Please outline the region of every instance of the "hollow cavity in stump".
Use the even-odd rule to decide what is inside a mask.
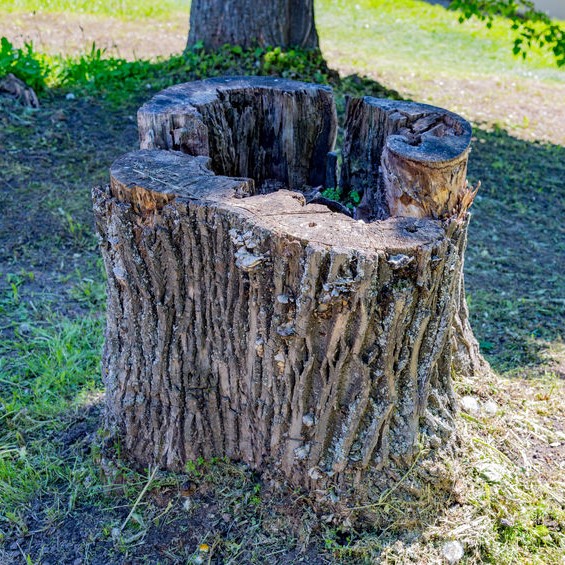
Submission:
[[[364,196],[356,213],[358,220],[308,201],[313,189],[335,176],[336,111],[329,88],[277,79],[240,78],[210,80],[167,88],[138,112],[142,150],[124,155],[112,165],[110,187],[94,190],[94,208],[108,279],[108,314],[103,364],[109,425],[120,434],[125,453],[141,464],[178,470],[197,457],[227,456],[258,468],[279,471],[295,485],[313,488],[330,482],[348,490],[392,461],[402,466],[412,463],[421,439],[436,447],[453,437],[456,402],[452,387],[452,364],[477,354],[465,311],[462,274],[468,207],[473,197],[464,180],[471,129],[461,117],[431,106],[365,98],[348,103],[341,181],[343,191],[355,190]]]

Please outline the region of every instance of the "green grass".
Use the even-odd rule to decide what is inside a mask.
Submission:
[[[538,78],[565,81],[565,72],[557,69],[552,54],[538,49],[531,51],[526,61],[512,54],[514,35],[508,22],[502,18],[495,18],[491,29],[487,29],[483,22],[469,21],[459,25],[457,13],[448,11],[441,6],[415,0],[359,0],[353,3],[346,0],[319,0],[316,5],[316,13],[323,51],[334,54],[332,60],[342,65],[370,72],[416,75],[426,77],[435,77],[447,75],[463,78],[470,74],[489,75],[511,74],[524,77],[534,74]]]
[[[60,413],[77,395],[100,387],[99,368],[99,358],[101,342],[100,320],[89,317],[74,321],[55,317],[44,320],[41,325],[24,321],[15,331],[14,339],[1,342],[0,353],[4,356],[0,362],[0,371],[4,375],[3,380],[9,382],[12,388],[12,395],[3,395],[1,399],[3,410],[7,412],[17,412],[25,409],[32,415],[47,417]]]
[[[190,0],[161,0],[157,2],[145,0],[21,0],[1,0],[0,5],[0,10],[10,13],[26,12],[47,13],[64,13],[87,14],[110,17],[115,17],[133,20],[145,18],[154,18],[165,19],[180,13],[188,15]]]
[[[557,70],[551,52],[538,49],[531,50],[526,61],[511,54],[515,36],[508,21],[500,17],[494,17],[492,28],[487,29],[483,22],[472,20],[459,24],[458,13],[445,10],[442,6],[429,4],[421,0],[317,0],[315,5],[316,21],[324,51],[338,53],[336,62],[365,71],[374,71],[375,58],[379,61],[379,71],[414,72],[414,60],[418,61],[418,74],[433,76],[456,73],[460,76],[472,73],[497,75],[504,72],[526,77],[534,71],[536,77],[564,82],[564,73]],[[23,13],[28,12],[74,14],[90,14],[134,20],[188,17],[190,0],[165,0],[158,2],[147,0],[98,0],[94,1],[50,0],[3,0],[0,4],[0,13]],[[355,42],[350,41],[354,34]]]
[[[121,105],[125,99],[149,90],[158,90],[179,82],[229,74],[257,74],[282,76],[292,79],[306,79],[321,83],[328,83],[328,70],[320,54],[296,50],[283,51],[279,48],[257,48],[244,51],[239,46],[226,46],[217,53],[209,53],[197,47],[184,54],[153,60],[140,60],[130,61],[120,58],[106,57],[104,51],[93,45],[89,52],[76,56],[50,56],[39,53],[28,43],[24,49],[14,47],[6,38],[2,38],[0,57],[0,76],[11,72],[42,94],[46,88],[101,98],[116,106]]]
[[[32,273],[7,274],[1,282],[0,317],[4,322],[0,335],[0,522],[18,523],[21,512],[32,497],[42,497],[55,490],[61,496],[60,485],[65,493],[72,491],[77,480],[82,480],[88,471],[82,462],[65,460],[61,453],[60,445],[52,438],[64,430],[68,422],[68,413],[80,409],[87,399],[101,390],[99,364],[102,318],[96,315],[73,320],[51,312],[49,303],[26,299],[21,295],[21,287],[33,281]]]

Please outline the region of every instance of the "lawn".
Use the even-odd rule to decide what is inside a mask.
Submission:
[[[336,563],[440,563],[444,544],[456,540],[465,546],[465,563],[559,563],[565,550],[565,347],[562,340],[565,323],[565,242],[563,226],[565,187],[565,75],[540,51],[524,60],[512,57],[508,27],[498,19],[490,32],[477,22],[457,23],[457,15],[423,1],[320,1],[315,5],[323,52],[330,67],[340,70],[341,82],[325,72],[317,59],[269,50],[245,53],[230,48],[216,56],[194,51],[180,58],[187,26],[188,3],[145,1],[84,2],[12,0],[0,2],[0,31],[17,47],[33,37],[30,72],[39,84],[41,107],[31,111],[2,96],[0,104],[0,563]],[[345,94],[396,95],[442,105],[474,121],[475,131],[469,173],[471,182],[483,181],[473,211],[466,265],[467,290],[474,330],[495,373],[480,382],[458,377],[458,394],[477,398],[482,409],[460,416],[460,444],[456,454],[442,463],[441,483],[410,497],[401,484],[366,524],[353,526],[346,516],[317,515],[307,495],[271,485],[243,466],[220,460],[191,462],[182,476],[131,468],[120,458],[119,444],[104,435],[99,362],[104,326],[104,279],[92,223],[90,187],[107,182],[107,167],[118,155],[137,146],[135,109],[157,90],[175,82],[220,74],[250,73],[257,71],[333,83],[342,108]],[[10,58],[5,50],[0,67]]]

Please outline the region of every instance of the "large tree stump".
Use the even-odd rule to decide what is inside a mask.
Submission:
[[[308,204],[303,193],[324,182],[328,157],[331,164],[337,117],[328,88],[272,79],[222,79],[182,85],[166,90],[139,110],[142,150],[124,155],[112,165],[110,187],[94,190],[94,208],[108,280],[107,330],[103,361],[109,425],[119,433],[124,452],[140,464],[177,470],[198,457],[227,456],[260,470],[273,469],[294,484],[313,488],[330,483],[350,488],[392,461],[402,467],[414,461],[420,439],[435,448],[453,438],[456,402],[452,387],[452,344],[462,293],[462,274],[468,207],[473,197],[464,180],[471,126],[459,117],[434,107],[365,98],[350,104],[344,150],[343,190],[361,190],[364,199],[355,219],[318,204]],[[354,118],[363,112],[376,115],[374,122]]]

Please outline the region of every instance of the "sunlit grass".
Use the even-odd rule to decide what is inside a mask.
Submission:
[[[457,13],[449,11],[439,5],[434,5],[418,0],[318,0],[316,6],[316,19],[321,38],[322,50],[328,53],[339,64],[369,72],[415,73],[421,76],[439,76],[446,74],[464,77],[470,73],[491,74],[509,73],[524,76],[534,73],[540,77],[565,81],[565,71],[558,70],[550,53],[534,49],[525,61],[512,55],[513,34],[508,21],[501,18],[495,18],[493,26],[490,30],[482,22],[470,21],[460,24]]]
[[[162,0],[158,2],[146,0],[17,0],[0,0],[0,10],[8,12],[62,13],[90,14],[128,19],[151,18],[166,18],[175,13],[182,12],[188,13],[190,0]]]
[[[82,318],[72,319],[52,313],[48,304],[39,298],[31,300],[21,296],[20,289],[31,276],[12,275],[5,278],[0,303],[0,316],[5,324],[0,331],[0,518],[18,523],[18,511],[33,496],[37,496],[62,481],[72,483],[76,474],[75,464],[61,457],[60,446],[52,441],[45,441],[49,434],[55,434],[65,428],[68,412],[79,408],[87,395],[101,389],[99,364],[102,332],[102,318],[92,313]]]

